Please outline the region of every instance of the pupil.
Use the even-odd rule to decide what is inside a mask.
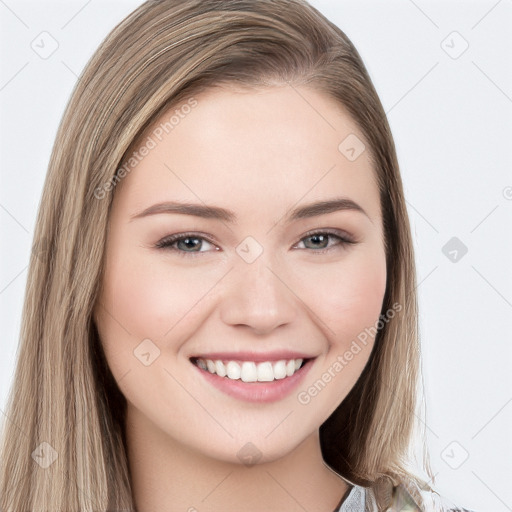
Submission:
[[[185,244],[186,248],[189,248],[194,249],[194,242],[196,242],[199,240],[196,238],[192,238],[188,237],[183,239],[179,242],[183,242],[181,243]],[[193,241],[192,244],[193,245],[190,245],[191,241]]]
[[[323,241],[325,242],[327,239],[328,238],[324,235],[313,235],[310,237],[312,241],[313,240],[314,240],[322,242]],[[324,245],[323,245],[322,248],[326,246]],[[319,239],[324,239],[322,240]]]

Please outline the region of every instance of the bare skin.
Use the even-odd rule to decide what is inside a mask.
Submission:
[[[355,354],[353,340],[379,319],[386,285],[386,264],[378,189],[367,149],[352,161],[337,147],[350,134],[365,138],[346,111],[332,99],[313,89],[286,86],[244,90],[225,86],[195,95],[196,105],[180,121],[153,146],[116,188],[110,217],[105,276],[94,316],[110,368],[128,402],[126,429],[134,498],[138,511],[257,512],[332,512],[348,488],[347,483],[324,463],[320,449],[319,428],[356,383],[369,357],[374,341],[370,336]],[[212,386],[189,358],[215,351],[268,353],[289,348],[315,358],[297,389],[273,402],[257,403],[235,398]],[[173,213],[136,216],[152,205],[170,200],[231,209],[237,222]],[[288,221],[289,211],[307,204],[341,197],[349,199],[362,208],[343,209]],[[262,251],[250,264],[236,249],[248,236],[254,240],[249,251]],[[165,236],[187,233],[190,241],[175,241],[171,247],[155,247]],[[146,138],[178,108],[173,107],[144,134]],[[147,363],[135,356],[142,340]],[[248,450],[255,460],[249,464],[240,456]],[[352,355],[340,366],[335,363],[352,349]],[[324,385],[315,391],[310,389],[320,380]]]

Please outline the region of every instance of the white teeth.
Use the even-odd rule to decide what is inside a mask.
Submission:
[[[282,360],[280,360],[275,363],[273,367],[274,371],[274,375],[275,379],[282,379],[286,377],[286,361]]]
[[[236,380],[240,379],[241,375],[241,369],[238,363],[237,363],[233,361],[229,361],[227,364],[226,368],[227,372],[227,376],[231,379]]]
[[[224,365],[221,360],[216,360],[215,363],[215,369],[218,376],[222,377],[226,376],[226,369]]]
[[[241,380],[245,382],[253,382],[257,381],[258,374],[255,362],[243,362],[241,370]]]
[[[211,373],[234,380],[241,380],[244,382],[269,382],[286,378],[292,376],[302,365],[303,359],[280,360],[273,363],[269,361],[258,363],[250,361],[244,361],[241,365],[235,361],[228,361],[226,365],[222,360],[213,360],[197,358],[196,360],[197,366]]]
[[[272,366],[273,365],[269,362],[262,362],[264,363],[259,363],[257,366],[257,380],[261,382],[273,381],[274,379],[274,374]]]

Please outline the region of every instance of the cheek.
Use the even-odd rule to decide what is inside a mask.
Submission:
[[[380,315],[386,286],[386,266],[384,253],[378,250],[374,252],[361,253],[341,263],[320,265],[315,270],[309,269],[303,282],[303,289],[307,290],[307,303],[320,320],[325,329],[326,336],[332,344],[336,344],[349,342],[366,328],[374,325]]]
[[[298,402],[303,405],[314,404],[317,419],[321,417],[323,423],[344,399],[353,387],[360,376],[369,358],[374,344],[375,328],[381,312],[386,284],[386,272],[385,255],[377,248],[374,253],[360,254],[341,264],[326,265],[316,271],[314,276],[310,274],[311,281],[304,282],[314,293],[308,293],[308,304],[322,321],[316,324],[324,327],[324,333],[327,343],[325,357],[320,360],[316,371],[309,376],[297,396]]]
[[[129,335],[134,346],[147,337],[162,346],[170,336],[177,340],[185,340],[188,334],[187,328],[201,311],[209,291],[220,277],[217,273],[189,272],[175,264],[168,263],[165,258],[152,260],[141,254],[131,254],[122,258],[114,254],[106,272],[105,302],[113,319],[125,329],[117,329],[125,339]]]

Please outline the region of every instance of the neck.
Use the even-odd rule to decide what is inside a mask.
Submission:
[[[270,512],[286,511],[333,512],[348,489],[347,483],[325,464],[322,457],[318,430],[313,433],[288,454],[274,461],[251,465],[221,461],[181,444],[151,423],[128,404],[126,427],[129,466],[132,480],[132,490],[137,512],[183,511],[194,512],[222,511],[227,512],[259,512],[263,510]]]

